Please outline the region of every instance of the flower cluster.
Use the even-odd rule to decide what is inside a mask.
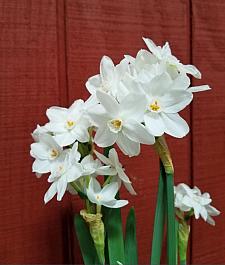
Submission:
[[[178,113],[186,107],[192,100],[194,92],[211,89],[207,85],[191,87],[188,74],[201,79],[201,74],[194,65],[184,65],[172,54],[168,42],[162,47],[156,45],[149,39],[143,38],[148,50],[142,48],[135,57],[127,55],[116,66],[109,57],[103,56],[100,63],[100,73],[89,78],[85,85],[91,96],[85,101],[78,99],[68,108],[58,107],[50,107],[46,112],[49,122],[43,126],[38,125],[33,134],[34,142],[31,146],[31,156],[35,158],[33,165],[33,170],[39,178],[42,174],[49,173],[48,181],[51,185],[44,197],[45,204],[57,194],[57,200],[61,200],[67,189],[87,197],[91,203],[108,207],[121,207],[129,203],[124,200],[116,200],[115,196],[122,184],[132,194],[136,194],[131,182],[119,160],[116,149],[111,148],[107,157],[96,150],[96,146],[103,148],[112,147],[115,143],[126,156],[137,156],[140,152],[140,144],[154,144],[156,137],[161,136],[165,133],[178,138],[184,137],[189,131],[188,124]],[[98,176],[108,176],[104,182]]]
[[[180,215],[180,213],[178,213],[178,217],[184,216],[189,217],[193,215],[194,213],[195,219],[199,219],[200,215],[208,224],[215,225],[215,221],[213,220],[212,216],[216,216],[220,214],[220,211],[219,211],[214,207],[210,205],[212,201],[212,200],[209,193],[204,193],[202,194],[200,190],[196,186],[192,189],[187,185],[183,183],[182,183],[174,187],[175,197],[175,207],[184,215]]]

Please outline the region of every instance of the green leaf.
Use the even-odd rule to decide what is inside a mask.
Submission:
[[[105,208],[104,209],[105,218],[104,219],[106,232],[107,234],[107,239],[108,249],[109,261],[110,265],[118,265],[117,261],[121,262],[123,264],[125,263],[124,248],[123,231],[122,227],[121,212],[119,208],[115,209]]]
[[[137,243],[136,236],[136,221],[134,208],[131,208],[127,217],[126,227],[125,242],[125,264],[130,265],[137,265],[138,263]]]
[[[80,215],[76,215],[74,219],[74,222],[75,230],[79,243],[83,259],[85,265],[87,265],[100,264],[95,248],[94,243],[92,239],[90,234],[89,229],[86,223]]]
[[[168,261],[168,265],[175,265],[177,260],[176,259],[176,237],[175,220],[175,216],[174,197],[174,189],[173,174],[167,173],[166,173],[166,188],[167,208],[167,249]]]
[[[153,236],[152,242],[151,263],[153,265],[160,264],[161,256],[162,245],[164,228],[165,216],[165,198],[166,200],[165,191],[166,193],[165,186],[165,171],[162,163],[160,160],[160,172],[158,188],[157,202],[156,206],[154,223]]]

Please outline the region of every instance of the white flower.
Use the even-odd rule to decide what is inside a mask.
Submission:
[[[178,83],[176,83],[176,80],[172,80],[170,76],[166,72],[161,75],[157,76],[147,83],[142,84],[143,90],[147,100],[146,108],[146,112],[144,116],[145,125],[151,134],[155,136],[160,136],[165,133],[178,138],[184,137],[189,131],[188,125],[184,119],[179,116],[178,112],[185,108],[191,101],[193,97],[192,93],[185,90],[185,88],[180,88]]]
[[[114,64],[110,57],[104,56],[103,56],[100,63],[100,74],[90,77],[86,83],[86,86],[88,90],[91,94],[95,94],[98,90],[108,93],[116,97],[117,91],[119,87],[119,84],[123,76],[127,69],[128,65],[127,61],[126,60],[122,60],[118,65],[114,66]]]
[[[112,175],[114,172],[110,165],[103,166],[100,160],[96,159],[94,160],[92,155],[88,155],[84,157],[81,162],[82,170],[82,175],[85,176],[96,174],[97,175]]]
[[[95,178],[91,178],[89,184],[87,191],[87,196],[90,201],[98,205],[102,205],[111,208],[119,208],[124,206],[128,204],[128,201],[126,200],[117,200],[115,199],[115,195],[117,194],[119,187],[118,183],[114,182],[111,183],[106,185],[101,189],[101,187],[99,183]]]
[[[106,165],[107,165],[111,166],[112,170],[111,174],[109,175],[117,175],[120,180],[122,181],[126,188],[132,195],[136,195],[136,193],[132,186],[131,182],[129,178],[125,173],[121,163],[119,161],[118,155],[115,149],[113,147],[109,152],[109,156],[108,158],[96,151],[96,150],[94,151],[97,157]]]
[[[53,164],[58,158],[62,152],[63,150],[56,142],[51,135],[47,134],[41,134],[38,136],[39,142],[33,143],[31,145],[31,150],[30,152],[31,156],[35,158],[35,161],[33,162],[32,171],[37,173],[42,174],[50,172]]]
[[[185,73],[190,74],[199,79],[201,78],[201,74],[200,72],[195,66],[191,65],[183,65],[176,57],[171,54],[171,50],[168,42],[167,41],[163,47],[157,46],[155,44],[152,40],[147,38],[143,38],[144,41],[148,48],[152,53],[158,60],[159,62],[163,62],[167,65],[167,69],[169,73],[170,71],[173,76],[174,74],[174,70],[180,73]]]
[[[213,220],[211,216],[216,216],[220,214],[220,213],[217,209],[209,204],[213,201],[210,197],[209,193],[204,193],[202,194],[200,190],[196,187],[195,186],[192,190],[190,187],[183,183],[182,183],[174,187],[175,193],[175,207],[179,209],[184,212],[188,212],[192,210],[194,211],[195,218],[197,219],[201,216],[205,221],[212,225],[215,225],[215,221]]]
[[[130,63],[129,68],[129,75],[133,77],[137,82],[143,83],[151,81],[151,79],[158,75],[163,74],[161,73],[166,72],[166,68],[164,64],[158,62],[157,58],[148,51],[143,49],[141,49],[137,54],[136,58],[131,57],[133,56],[125,55],[126,60]]]
[[[94,142],[101,147],[107,147],[113,145],[115,142],[123,152],[123,153],[132,156],[140,154],[140,143],[147,144],[154,144],[154,137],[148,133],[145,127],[141,123],[143,120],[143,116],[145,109],[146,104],[146,100],[144,96],[135,94],[130,94],[119,103],[111,96],[103,92],[97,91],[96,93],[97,97],[101,104],[98,109],[97,106],[93,111],[89,112],[90,117],[94,123],[98,128],[96,134],[94,138]]]
[[[78,144],[77,142],[73,145],[72,149],[68,149],[64,151],[63,152],[59,158],[58,158],[51,171],[51,175],[49,176],[48,181],[52,183],[45,195],[44,198],[45,203],[46,203],[52,199],[55,195],[57,192],[57,199],[59,202],[62,198],[67,189],[67,187],[68,183],[72,182],[80,178],[82,174],[82,168],[79,162],[80,158],[80,154],[77,149],[78,149]]]
[[[46,128],[51,132],[54,133],[54,137],[57,143],[61,146],[66,146],[72,144],[77,140],[81,142],[87,142],[89,139],[88,126],[89,128],[89,122],[86,116],[85,108],[85,104],[83,100],[76,100],[70,107],[69,109],[65,108],[57,107],[52,107],[48,109],[46,113],[50,121],[50,122],[46,124]]]

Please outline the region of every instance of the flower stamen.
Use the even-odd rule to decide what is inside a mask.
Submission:
[[[152,111],[156,111],[157,112],[160,108],[159,104],[158,106],[158,101],[155,100],[151,105],[150,103],[150,108]]]

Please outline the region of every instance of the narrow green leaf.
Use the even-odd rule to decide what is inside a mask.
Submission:
[[[108,251],[110,265],[118,265],[117,261],[121,262],[123,264],[125,263],[124,250],[123,230],[122,227],[121,212],[119,208],[115,209],[105,208],[104,209],[105,219],[104,217],[106,231],[107,235]]]
[[[166,173],[166,184],[167,212],[167,249],[168,261],[168,265],[173,265],[177,264],[176,261],[176,238],[175,221],[175,217],[174,198],[174,189],[173,174]]]
[[[83,219],[80,215],[76,215],[74,219],[74,222],[75,230],[79,243],[83,259],[85,265],[87,265],[100,264],[98,260],[98,258],[93,241],[90,234],[89,229],[87,225]]]
[[[125,264],[128,265],[137,265],[138,263],[137,243],[136,236],[136,221],[134,208],[131,208],[127,217],[126,227],[125,242]]]
[[[166,200],[165,191],[165,171],[162,162],[160,162],[160,172],[158,188],[157,202],[156,206],[154,223],[153,236],[152,242],[151,261],[151,265],[156,265],[160,264],[161,257],[161,253],[163,237],[164,228],[165,216],[165,198]]]

